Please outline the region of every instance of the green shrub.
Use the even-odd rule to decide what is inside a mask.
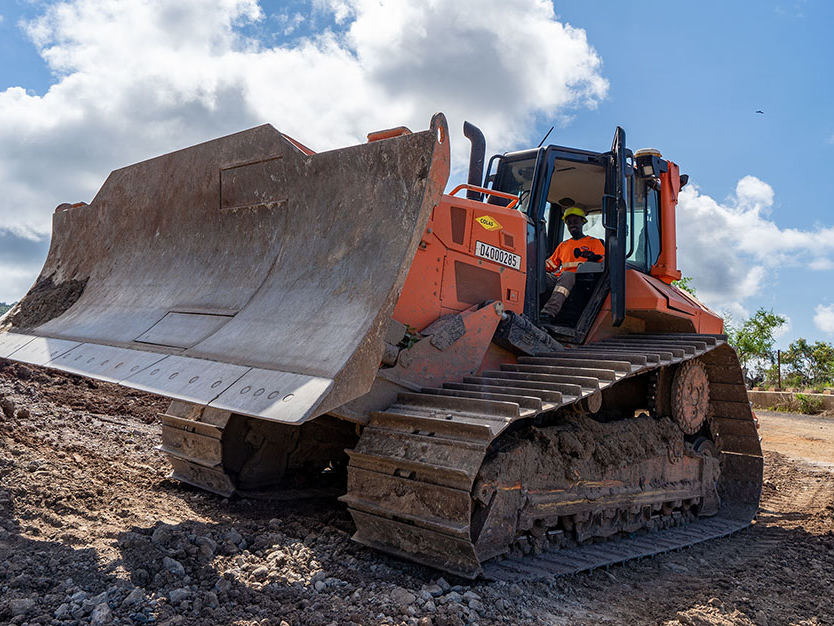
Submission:
[[[824,403],[822,399],[817,397],[813,397],[806,394],[798,393],[795,396],[797,406],[800,412],[804,414],[813,415],[822,412]]]

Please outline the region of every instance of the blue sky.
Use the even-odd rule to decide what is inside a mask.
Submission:
[[[48,245],[49,213],[61,201],[89,200],[110,170],[160,153],[267,121],[318,150],[359,142],[367,131],[402,124],[424,128],[433,110],[443,110],[457,129],[466,117],[484,129],[490,153],[532,146],[555,124],[549,142],[601,150],[608,148],[616,124],[625,127],[631,148],[654,146],[680,165],[692,181],[679,206],[679,264],[706,303],[739,319],[763,306],[789,317],[780,346],[797,337],[834,341],[834,214],[830,194],[819,193],[834,161],[834,97],[831,79],[833,4],[821,0],[675,3],[559,2],[552,5],[544,0],[435,0],[425,3],[360,0],[180,0],[176,3],[159,0],[3,0],[0,7],[0,183],[6,191],[0,202],[0,302],[17,299],[35,278]],[[458,132],[453,138],[459,179],[467,143]]]

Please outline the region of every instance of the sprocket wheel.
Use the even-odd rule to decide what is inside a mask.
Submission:
[[[694,360],[682,364],[675,373],[672,381],[671,398],[671,412],[674,420],[685,434],[690,435],[697,433],[700,429],[707,417],[709,404],[709,383],[706,369],[703,364]]]

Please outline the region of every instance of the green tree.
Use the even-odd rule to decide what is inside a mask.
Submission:
[[[731,318],[725,319],[725,327],[729,343],[736,348],[742,367],[748,372],[752,366],[758,365],[758,369],[762,369],[762,362],[772,363],[774,354],[773,349],[775,341],[774,332],[785,323],[786,319],[770,310],[759,308],[755,314],[738,326],[733,325]]]
[[[692,277],[681,276],[681,278],[672,282],[672,286],[673,285],[695,296],[697,291],[693,285],[693,281]]]
[[[820,341],[811,344],[805,338],[800,338],[790,344],[787,350],[782,355],[782,362],[787,367],[788,375],[798,386],[822,388],[834,383],[834,346],[828,343]]]
[[[12,306],[12,305],[7,304],[4,302],[0,302],[0,315],[2,315],[6,313]]]

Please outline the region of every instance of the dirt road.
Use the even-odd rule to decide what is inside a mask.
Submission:
[[[826,467],[834,467],[834,417],[825,417],[767,411],[757,411],[756,414],[759,419],[763,449],[781,453],[790,458]]]
[[[438,572],[375,553],[348,540],[353,526],[344,506],[332,499],[285,502],[225,500],[167,480],[168,465],[154,448],[160,438],[155,415],[167,405],[153,397],[69,376],[0,362],[0,577],[0,624],[299,624],[347,626],[353,624],[407,624],[411,626],[479,624],[745,624],[834,624],[834,509],[834,420],[761,413],[760,418],[767,457],[764,495],[757,523],[737,535],[622,567],[553,581],[509,585],[442,578]]]

